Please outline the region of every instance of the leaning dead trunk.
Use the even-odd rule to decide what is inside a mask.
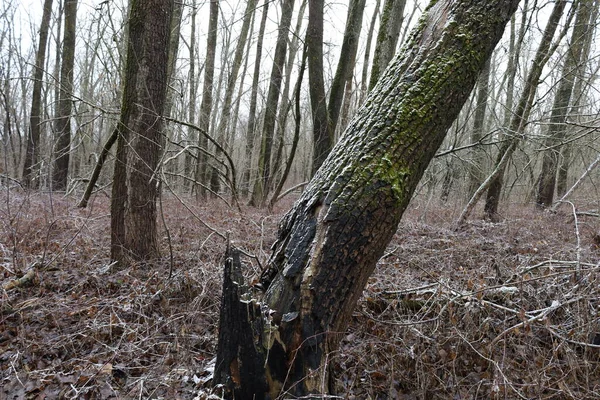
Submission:
[[[336,349],[356,303],[386,246],[390,241],[420,179],[472,89],[483,66],[503,32],[505,25],[517,6],[518,0],[500,1],[437,0],[428,7],[403,51],[390,65],[355,118],[294,207],[282,220],[272,257],[260,280],[261,294],[257,288],[245,290],[242,283],[232,284],[225,278],[215,383],[224,385],[225,398],[288,398],[329,392],[328,354]],[[253,374],[247,374],[247,368],[253,368]]]

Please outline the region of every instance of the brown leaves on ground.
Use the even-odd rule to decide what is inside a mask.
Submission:
[[[451,228],[452,211],[430,207],[424,211],[415,200],[359,302],[349,331],[338,352],[330,354],[338,393],[346,398],[379,399],[596,398],[600,390],[598,302],[598,250],[595,240],[600,224],[599,218],[580,216],[576,222],[568,213],[552,215],[514,206],[506,220],[498,224],[475,221],[459,232]],[[200,203],[191,198],[164,198],[163,205],[168,234],[161,225],[163,255],[160,259],[112,273],[109,258],[109,211],[107,198],[97,197],[86,210],[76,208],[77,199],[3,189],[0,210],[0,282],[2,286],[0,312],[0,399],[108,398],[207,398],[214,359],[224,241],[210,228],[226,234],[249,255],[245,260],[247,279],[255,278],[266,261],[280,215],[291,203],[282,204],[273,214],[255,209],[231,210],[217,200]],[[168,237],[173,251],[173,265],[170,260]]]

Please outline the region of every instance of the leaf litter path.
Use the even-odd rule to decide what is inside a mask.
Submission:
[[[596,398],[599,394],[598,346],[593,345],[600,337],[598,310],[598,217],[579,217],[575,234],[575,220],[568,212],[551,215],[515,206],[505,221],[496,225],[476,220],[458,232],[450,229],[454,212],[443,207],[423,209],[415,200],[359,302],[339,351],[330,354],[337,392],[345,398],[399,399],[496,398]],[[98,195],[87,210],[75,209],[77,199],[2,190],[0,243],[2,296],[0,307],[0,399],[129,398],[201,399],[210,397],[210,378],[215,349],[224,241],[205,225],[226,234],[246,252],[257,257],[245,259],[247,278],[255,277],[267,259],[280,215],[292,205],[289,200],[271,213],[250,208],[235,212],[216,201],[199,203],[192,199],[165,199],[162,204],[167,228],[161,227],[163,258],[111,273],[109,261],[109,201]]]

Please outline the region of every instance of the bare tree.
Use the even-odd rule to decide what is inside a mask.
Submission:
[[[559,162],[560,145],[566,134],[566,123],[576,79],[582,69],[581,60],[586,39],[594,29],[591,19],[594,0],[581,0],[578,4],[578,10],[562,70],[561,79],[553,102],[545,146],[548,150],[544,152],[541,172],[539,177],[536,198],[536,206],[543,208],[552,206],[556,182],[556,175]]]
[[[42,20],[40,26],[38,46],[33,74],[33,88],[31,100],[31,108],[27,139],[26,151],[23,172],[23,184],[28,187],[36,188],[38,184],[35,174],[34,168],[38,162],[42,119],[41,117],[42,97],[42,89],[45,59],[46,59],[46,51],[52,7],[52,0],[45,0],[43,8]]]
[[[264,35],[268,12],[269,0],[265,0],[262,9],[262,15],[257,40],[256,49],[256,53],[253,76],[249,109],[249,114],[246,135],[245,146],[247,150],[245,158],[241,186],[241,194],[245,196],[249,193],[252,164],[252,159],[254,148],[256,122],[258,89],[260,74],[261,63]]]
[[[406,4],[406,0],[386,0],[384,4],[381,16],[381,21],[373,61],[369,86],[369,91],[373,88],[390,61],[396,49],[400,32],[402,26],[404,10]]]
[[[205,132],[209,131],[210,122],[213,103],[213,90],[217,36],[217,29],[219,9],[219,4],[218,0],[210,0],[210,12],[207,41],[207,49],[205,65],[202,98],[200,107],[199,124],[199,128]],[[195,178],[196,184],[205,184],[208,168],[207,159],[208,139],[203,135],[199,135],[199,151],[197,157],[197,162],[195,172]],[[206,189],[204,186],[196,187],[196,195],[206,196]]]
[[[230,120],[233,97],[239,72],[242,65],[243,57],[251,21],[253,15],[256,7],[257,0],[247,0],[242,25],[239,37],[237,39],[235,52],[231,67],[231,71],[228,78],[223,103],[221,107],[221,112],[216,138],[226,149],[226,133]],[[218,193],[220,188],[219,172],[217,168],[213,168],[211,175],[211,191]],[[236,188],[232,187],[231,189],[235,197]],[[231,170],[232,177],[232,181],[235,182],[235,176]],[[220,157],[218,150],[215,157]]]
[[[278,35],[274,55],[267,97],[259,160],[258,175],[254,187],[251,200],[251,204],[256,205],[265,206],[271,182],[271,159],[273,140],[282,80],[287,49],[287,40],[292,17],[295,0],[284,0],[282,4],[282,14],[278,29]]]
[[[64,7],[64,36],[62,46],[62,61],[60,71],[60,87],[55,126],[55,144],[54,151],[55,155],[53,173],[53,190],[66,190],[68,175],[71,150],[71,124],[73,81],[73,74],[75,55],[76,31],[77,7],[77,0],[66,0]]]
[[[527,77],[524,88],[507,130],[510,137],[504,141],[498,154],[493,171],[474,193],[462,212],[457,221],[459,225],[464,223],[473,210],[479,199],[487,189],[487,195],[485,207],[485,216],[495,222],[498,218],[498,206],[504,178],[504,173],[509,160],[516,148],[525,130],[531,112],[540,78],[544,67],[550,56],[556,48],[558,41],[553,45],[553,39],[566,5],[566,1],[559,0],[555,3]]]
[[[129,38],[121,116],[118,128],[119,135],[111,204],[111,259],[125,264],[131,258],[137,260],[147,260],[157,257],[159,253],[156,220],[156,201],[159,190],[159,183],[157,169],[161,153],[163,117],[166,103],[171,20],[174,6],[173,0],[131,0],[129,27]]]

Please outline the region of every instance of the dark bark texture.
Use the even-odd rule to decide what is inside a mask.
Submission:
[[[115,261],[126,261],[123,257],[130,257],[137,260],[148,260],[158,255],[156,216],[157,212],[156,203],[159,186],[157,168],[161,153],[163,115],[165,108],[168,77],[167,76],[171,17],[173,12],[173,0],[134,0],[131,5],[131,13],[129,21],[129,40],[124,89],[119,127],[120,136],[118,145],[111,211],[111,230],[113,234],[112,253],[116,256]]]
[[[329,153],[333,145],[333,134],[330,128],[330,123],[327,108],[326,95],[324,82],[323,51],[323,22],[324,0],[309,0],[309,19],[306,37],[308,63],[309,91],[311,103],[313,130],[313,157],[311,175],[314,175]]]
[[[482,68],[502,34],[507,22],[517,6],[518,1],[468,1],[438,0],[428,7],[401,54],[394,59],[360,110],[296,204],[281,221],[272,256],[260,282],[265,295],[246,293],[243,300],[250,311],[260,308],[260,313],[250,312],[245,317],[253,328],[252,341],[248,340],[248,332],[238,333],[237,349],[228,348],[228,354],[235,354],[235,360],[226,359],[222,350],[217,356],[217,368],[227,368],[226,379],[216,376],[215,383],[225,384],[226,398],[239,398],[234,392],[257,384],[254,380],[245,381],[243,376],[235,375],[235,367],[243,364],[259,366],[269,389],[262,390],[262,385],[252,396],[257,399],[308,396],[329,391],[328,352],[336,350],[355,305],[385,248],[390,241],[420,179],[472,89]],[[226,310],[231,297],[226,291],[223,305]],[[232,328],[222,322],[219,330],[232,332]],[[243,358],[250,353],[253,360]]]

